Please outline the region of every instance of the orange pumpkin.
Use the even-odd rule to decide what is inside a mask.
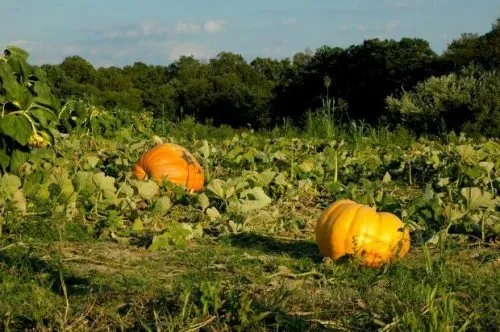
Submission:
[[[367,205],[359,204],[351,200],[344,199],[333,203],[323,212],[319,219],[315,230],[316,242],[322,255],[329,257],[335,261],[347,254],[358,258],[363,265],[376,268],[384,264],[406,255],[410,247],[410,238],[409,231],[397,216],[388,212],[378,212],[373,208]]]
[[[202,167],[191,153],[183,147],[172,143],[165,143],[157,145],[142,155],[134,167],[132,172],[140,179],[145,179],[152,178],[157,182],[161,182],[165,179],[175,184],[192,191],[199,191],[203,189],[204,183],[204,175]]]

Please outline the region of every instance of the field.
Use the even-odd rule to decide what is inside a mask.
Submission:
[[[498,140],[473,139],[448,134],[440,139],[416,139],[403,130],[368,129],[354,125],[340,132],[325,130],[317,123],[303,133],[285,127],[269,132],[215,128],[186,120],[178,124],[157,123],[152,131],[142,119],[135,125],[98,134],[83,129],[57,139],[55,146],[33,150],[21,174],[4,174],[0,180],[0,328],[7,331],[31,329],[42,330],[246,331],[332,331],[437,331],[496,330],[500,325],[499,224],[500,146]],[[366,268],[349,258],[336,262],[322,258],[314,241],[314,227],[322,211],[334,201],[349,198],[398,215],[411,229],[411,250],[405,258],[377,269]],[[130,170],[141,154],[159,141],[179,143],[191,151],[205,169],[206,185],[201,193],[190,193],[169,183],[136,180]]]

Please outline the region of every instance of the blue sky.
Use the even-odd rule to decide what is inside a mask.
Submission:
[[[96,66],[125,65],[140,61],[150,64],[167,64],[181,56],[191,54],[200,59],[212,58],[220,51],[228,51],[241,54],[249,61],[258,56],[277,58],[290,57],[295,53],[309,48],[313,51],[323,45],[346,47],[361,43],[364,39],[378,37],[398,40],[402,37],[419,37],[428,40],[435,51],[441,53],[450,41],[465,32],[481,34],[487,32],[500,14],[500,1],[493,0],[313,0],[309,2],[294,0],[254,0],[250,1],[232,0],[119,0],[0,0],[0,43],[2,48],[10,44],[19,45],[30,52],[30,64],[59,63],[67,56],[77,54],[92,62]]]

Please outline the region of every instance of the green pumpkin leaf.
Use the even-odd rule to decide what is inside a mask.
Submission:
[[[6,172],[6,171],[9,166],[11,158],[7,153],[5,150],[0,148],[0,168],[4,171],[2,172]]]
[[[16,57],[26,61],[30,54],[26,51],[17,46],[13,45],[9,45],[5,48],[4,52],[5,56],[9,59],[9,61],[14,57]]]
[[[310,159],[306,159],[301,163],[299,167],[302,172],[307,173],[311,172],[314,170],[315,166],[314,160]]]
[[[50,89],[45,83],[40,82],[36,82],[34,86],[34,90],[36,94],[36,96],[34,100],[37,104],[53,110],[55,110],[59,108],[59,103],[57,99],[51,94]]]
[[[468,204],[471,209],[486,208],[494,208],[498,203],[498,197],[494,198],[490,192],[477,187],[468,187],[466,188],[462,188],[460,192],[465,199],[467,200]]]
[[[168,212],[172,205],[171,201],[169,197],[164,196],[159,198],[158,199],[154,204],[153,213],[154,215],[161,216],[165,215]]]
[[[267,187],[273,180],[277,173],[269,169],[267,169],[257,175],[257,184],[260,186]]]
[[[97,191],[97,187],[92,178],[93,174],[90,172],[85,172],[79,171],[81,172],[76,172],[73,177],[73,183],[77,190],[83,194],[90,195],[96,192]]]
[[[487,173],[489,173],[494,169],[495,165],[493,162],[480,162],[479,165],[481,167],[487,171]]]
[[[53,121],[57,121],[57,116],[52,112],[46,109],[42,108],[39,108],[32,110],[29,112],[31,116],[39,122],[42,127],[48,127]]]
[[[2,87],[5,91],[5,101],[16,101],[20,102],[23,101],[23,87],[17,82],[16,78],[11,69],[9,65],[0,61],[0,79],[2,83]]]
[[[149,250],[153,251],[165,249],[169,249],[170,247],[174,246],[178,248],[185,248],[189,239],[193,236],[193,232],[191,226],[189,225],[176,222],[172,222],[167,226],[167,230],[163,234],[159,235],[153,237],[153,240]]]
[[[201,193],[203,194],[200,194],[198,200],[199,198],[199,203],[202,210],[203,211],[204,211],[209,207],[210,203],[210,201],[208,197],[205,193]]]
[[[143,199],[149,200],[158,195],[160,189],[157,183],[151,180],[145,181],[132,180],[131,183],[137,188],[139,196]]]
[[[228,190],[226,182],[220,179],[213,179],[207,186],[207,190],[217,197],[224,199],[226,198],[227,194],[227,190]]]
[[[221,216],[218,210],[215,207],[211,207],[207,209],[206,210],[205,212],[212,222],[213,221],[219,219]]]
[[[23,213],[24,215],[27,211],[27,203],[24,194],[22,190],[18,190],[13,194],[12,199],[12,201],[14,208],[18,211]]]
[[[23,164],[27,161],[29,156],[29,152],[19,150],[15,149],[17,150],[13,150],[10,161],[10,171],[18,174]]]
[[[241,211],[246,212],[261,209],[267,206],[272,202],[271,198],[267,195],[261,187],[256,187],[244,191],[240,193],[241,203]]]
[[[13,115],[7,115],[0,119],[0,132],[16,140],[20,145],[26,145],[33,132],[31,125],[28,119],[21,115],[15,114]]]
[[[382,181],[383,183],[387,183],[391,182],[392,179],[390,173],[386,172],[384,176],[383,177]]]
[[[144,226],[142,220],[138,219],[136,219],[133,224],[132,229],[132,230],[136,232],[140,232],[144,230]]]
[[[15,175],[10,174],[6,174],[0,177],[0,192],[3,196],[12,197],[18,190],[21,186],[21,181],[19,177]]]

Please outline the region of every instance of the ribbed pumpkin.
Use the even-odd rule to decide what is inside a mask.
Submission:
[[[160,182],[165,179],[175,184],[183,187],[191,191],[199,191],[203,189],[204,183],[204,174],[201,166],[192,154],[185,148],[176,144],[170,143],[165,143],[157,145],[142,155],[134,167],[132,172],[140,179],[144,179],[153,178],[156,182]]]
[[[406,255],[410,247],[410,238],[409,231],[398,217],[388,212],[378,212],[373,208],[367,205],[359,204],[351,200],[343,199],[333,203],[323,212],[319,219],[315,230],[316,242],[322,255],[335,261],[345,255],[352,255],[358,258],[363,265],[375,268],[379,267],[386,263]]]

